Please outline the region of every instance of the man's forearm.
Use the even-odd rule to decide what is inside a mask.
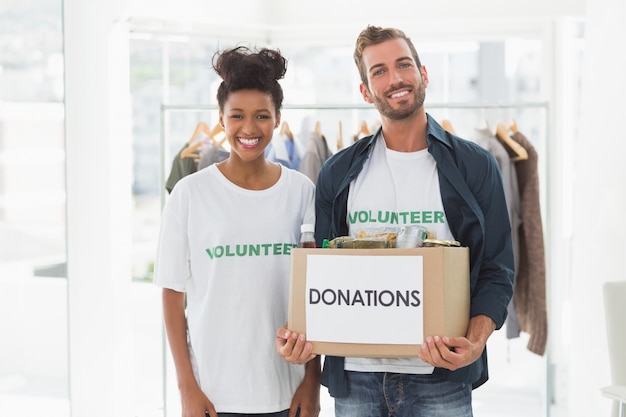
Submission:
[[[484,346],[490,336],[496,328],[495,322],[489,317],[485,315],[479,315],[471,318],[469,322],[467,334],[466,338],[470,341],[474,343],[480,343]]]

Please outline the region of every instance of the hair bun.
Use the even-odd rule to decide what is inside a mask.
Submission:
[[[253,80],[263,83],[279,80],[283,78],[286,72],[287,61],[278,51],[266,48],[264,48],[256,52],[244,46],[240,46],[235,48],[221,52],[214,62],[214,68],[218,75],[227,83],[236,82],[242,80]]]
[[[218,89],[218,103],[221,109],[229,93],[244,89],[256,89],[271,95],[277,110],[281,109],[283,98],[283,92],[278,80],[284,78],[287,67],[287,60],[281,55],[280,51],[267,48],[255,50],[242,46],[215,53],[213,57],[213,67],[216,72],[223,80]]]

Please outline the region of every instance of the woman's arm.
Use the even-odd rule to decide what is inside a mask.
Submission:
[[[178,384],[181,396],[183,417],[204,417],[207,411],[211,417],[218,417],[213,405],[199,387],[193,372],[187,340],[187,326],[185,314],[185,294],[164,287],[162,294],[163,310],[166,332],[176,371]]]

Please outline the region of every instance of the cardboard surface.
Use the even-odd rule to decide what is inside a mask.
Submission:
[[[390,249],[306,249],[294,248],[291,252],[291,280],[288,329],[300,333],[307,333],[307,259],[316,256],[340,256],[332,262],[334,269],[333,280],[339,287],[343,281],[356,282],[354,262],[344,262],[353,266],[352,270],[341,265],[346,256],[357,257],[385,257],[380,260],[388,269],[390,256],[413,256],[422,257],[423,271],[415,271],[416,280],[419,273],[423,274],[423,292],[420,297],[423,319],[423,338],[430,336],[464,336],[469,322],[469,249],[456,247],[429,247],[424,248]],[[418,356],[420,349],[420,344],[389,343],[389,331],[367,335],[379,340],[373,343],[348,343],[331,340],[322,341],[309,339],[313,344],[313,353],[357,357],[405,357]],[[398,274],[411,275],[413,271],[391,269],[380,277],[381,281],[390,282],[389,286],[396,285],[386,278]],[[354,325],[371,334],[373,328],[380,328],[386,323],[359,323],[357,318]],[[331,315],[323,318],[326,326],[337,328],[337,323]],[[315,263],[328,258],[315,258],[311,263]],[[407,316],[407,322],[414,322],[413,318]]]

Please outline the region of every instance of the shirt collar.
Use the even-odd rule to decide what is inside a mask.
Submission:
[[[427,144],[429,148],[433,141],[438,141],[450,148],[452,148],[452,141],[449,133],[431,116],[426,112],[427,120],[427,127],[426,136]],[[371,151],[372,146],[380,135],[382,131],[382,126],[380,126],[373,135],[366,139],[369,141],[366,148],[368,153]]]
[[[427,128],[426,137],[427,143],[429,147],[433,141],[438,141],[442,143],[451,148],[452,146],[452,141],[448,132],[433,118],[427,113]]]

